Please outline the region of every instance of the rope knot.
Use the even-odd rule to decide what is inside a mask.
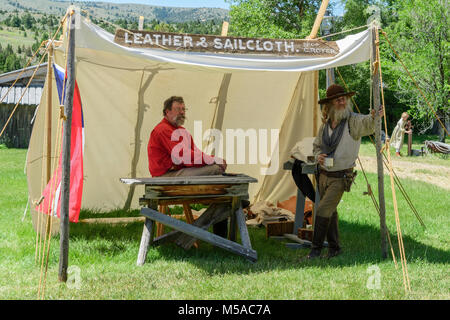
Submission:
[[[62,105],[60,105],[60,119],[64,119],[62,120],[65,121],[67,120],[67,116],[66,118],[64,111],[64,106]]]

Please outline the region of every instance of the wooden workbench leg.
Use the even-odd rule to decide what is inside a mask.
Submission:
[[[189,224],[193,224],[194,222],[194,220],[190,205],[189,203],[184,203],[183,206],[184,212],[186,219],[186,220]],[[199,244],[197,240],[194,244],[195,249],[196,248],[199,248]]]
[[[155,222],[148,218],[146,218],[144,225],[140,246],[138,254],[137,263],[138,266],[142,266],[145,262],[147,256],[148,248],[152,242],[154,237],[155,229]],[[159,207],[158,206],[156,201],[151,201],[149,207],[150,208],[155,210]]]
[[[154,225],[155,223],[151,220],[147,218],[146,218],[142,235],[139,251],[137,260],[137,264],[138,266],[142,266],[145,262],[147,256],[148,248],[153,240],[154,234]]]
[[[320,198],[319,187],[317,183],[316,187],[315,202],[313,208],[313,213],[312,220],[313,230],[315,226],[316,215],[316,212],[320,202]]]
[[[297,194],[296,211],[295,215],[295,219],[293,231],[292,233],[294,234],[298,234],[298,228],[306,228],[306,226],[304,223],[304,216],[305,200],[306,200],[304,195],[303,194],[300,189],[298,189]]]
[[[233,197],[232,200],[232,205],[230,218],[229,231],[229,240],[236,242],[236,226],[237,225],[236,214],[235,215],[236,210],[240,207],[240,197]]]
[[[247,227],[243,210],[241,205],[240,204],[238,210],[236,210],[234,214],[236,217],[236,219],[239,230],[242,243],[243,246],[251,249],[251,243]]]
[[[164,225],[161,225],[163,224],[157,222],[156,225],[156,234],[158,238],[164,234]],[[166,205],[160,205],[159,208],[159,212],[163,213],[164,214],[168,214],[168,206]]]

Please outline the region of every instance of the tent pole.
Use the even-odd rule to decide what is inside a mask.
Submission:
[[[46,144],[47,142],[46,151],[46,184],[48,184],[51,178],[51,156],[52,144],[51,146],[52,138],[52,65],[53,47],[53,43],[50,41],[48,41],[48,61],[46,83],[47,81],[47,124],[46,122],[47,129],[47,133]],[[46,216],[46,230],[45,234],[47,238],[51,232],[51,213]],[[38,231],[41,232],[41,230]]]
[[[51,176],[51,158],[52,124],[52,65],[53,47],[53,43],[49,42],[48,56],[47,77],[47,136],[47,147],[46,151],[47,155],[47,163],[46,170],[47,168],[46,177],[46,182],[49,183]]]
[[[372,26],[372,55],[374,63],[373,64],[373,72],[372,76],[373,80],[373,97],[375,113],[375,132],[376,150],[377,162],[378,184],[378,189],[380,213],[381,250],[382,258],[387,259],[387,253],[386,220],[385,216],[386,214],[385,202],[384,181],[383,162],[381,150],[382,146],[381,137],[381,117],[378,112],[381,104],[380,99],[380,77],[378,65],[379,63],[377,53],[377,46],[379,45],[378,30],[378,26]]]
[[[315,71],[314,74],[315,91],[313,115],[313,135],[316,136],[318,132],[317,123],[319,107],[318,108],[319,88],[319,71]],[[316,38],[318,32],[330,0],[323,0],[317,15],[312,29],[310,34],[306,39],[312,39]],[[316,189],[316,179],[313,175],[313,185]],[[313,211],[315,212],[316,209],[313,203]],[[314,220],[313,225],[314,227]]]
[[[316,17],[313,27],[309,36],[308,39],[312,39],[316,38],[318,32],[324,16],[329,3],[329,0],[323,0],[321,4],[320,8]]]
[[[227,36],[228,32],[229,24],[227,21],[223,21],[222,27],[221,36]]]
[[[69,247],[69,208],[70,186],[70,163],[71,141],[71,132],[72,112],[75,81],[75,13],[72,11],[68,25],[69,40],[67,62],[67,74],[66,95],[64,105],[64,110],[66,118],[63,125],[63,139],[62,162],[62,178],[61,195],[60,224],[60,252],[59,269],[58,278],[60,282],[67,282],[68,255]]]

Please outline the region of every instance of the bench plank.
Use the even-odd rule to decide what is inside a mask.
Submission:
[[[153,185],[157,186],[168,185],[193,185],[204,184],[208,185],[219,184],[242,184],[255,183],[259,181],[252,177],[243,174],[239,174],[235,176],[212,175],[208,176],[191,176],[169,177],[138,178],[120,178],[120,181],[126,184],[133,185]]]
[[[256,262],[257,258],[257,253],[254,249],[247,248],[239,244],[211,233],[203,229],[172,218],[158,212],[158,211],[148,208],[141,208],[141,214],[152,220],[157,221],[174,229],[180,231],[193,237],[209,243],[213,245],[244,257],[252,262]]]

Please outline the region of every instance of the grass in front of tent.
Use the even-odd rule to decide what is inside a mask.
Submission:
[[[396,269],[391,259],[384,260],[380,259],[380,242],[379,219],[369,197],[362,194],[367,189],[362,176],[359,175],[351,193],[346,193],[339,207],[341,240],[345,252],[335,259],[304,262],[299,262],[299,258],[306,256],[309,250],[293,250],[285,247],[285,241],[265,239],[265,229],[250,229],[251,243],[258,253],[258,261],[253,264],[237,256],[202,242],[199,249],[184,250],[171,244],[150,249],[145,266],[139,267],[135,266],[142,229],[142,223],[117,226],[70,224],[69,281],[65,284],[58,282],[59,237],[52,238],[45,299],[309,299],[450,299],[449,252],[449,216],[450,198],[445,190],[425,183],[404,180],[404,185],[427,227],[423,229],[398,192],[400,218],[412,290],[411,294],[404,294],[401,265]],[[27,190],[24,169],[26,150],[0,149],[0,274],[0,299],[36,299],[40,274],[39,266],[35,264],[35,235],[29,213],[22,219],[27,200]],[[389,181],[386,177],[387,221],[396,253],[398,249]],[[373,189],[376,190],[376,174],[369,174]],[[93,212],[82,211],[82,217],[96,216]],[[130,215],[125,212],[117,211],[106,215]],[[139,215],[139,211],[132,211],[131,215]]]

